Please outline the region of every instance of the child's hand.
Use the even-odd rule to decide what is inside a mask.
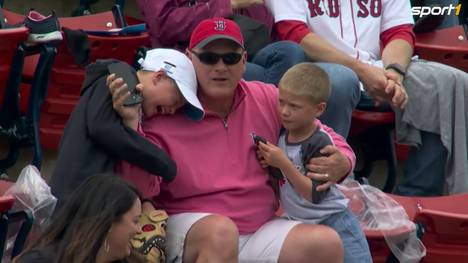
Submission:
[[[261,152],[258,148],[257,150],[257,159],[259,160],[260,164],[262,167],[263,168],[267,168],[268,166],[268,165],[261,154]]]
[[[116,78],[114,74],[110,74],[106,79],[106,83],[109,89],[112,99],[113,104],[113,108],[118,112],[122,119],[123,123],[127,126],[136,130],[138,124],[140,112],[141,104],[138,104],[134,106],[127,107],[123,105],[125,100],[130,96],[127,86],[124,82],[122,78]],[[141,90],[141,83],[136,86],[137,90]]]
[[[260,142],[259,142],[258,146],[259,152],[264,161],[267,165],[276,167],[281,169],[289,160],[285,153],[278,147],[270,143],[264,144],[266,143]]]

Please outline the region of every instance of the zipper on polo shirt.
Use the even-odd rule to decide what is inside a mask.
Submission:
[[[223,120],[224,128],[227,129],[228,128],[227,117],[227,116],[223,118]]]

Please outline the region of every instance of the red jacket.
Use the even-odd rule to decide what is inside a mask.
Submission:
[[[230,0],[136,0],[144,19],[147,23],[153,47],[165,47],[181,49],[185,49],[188,45],[191,33],[197,24],[202,20],[215,17],[227,17],[233,13],[230,4]],[[273,19],[272,15],[264,5],[255,6],[238,10],[234,13],[245,15],[264,23],[268,26],[271,32],[273,25]]]

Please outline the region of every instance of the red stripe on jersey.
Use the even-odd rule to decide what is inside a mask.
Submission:
[[[290,40],[299,44],[305,36],[311,32],[311,31],[305,23],[301,21],[291,20],[285,20],[279,22],[275,24],[275,28],[277,32],[277,35],[280,40]]]
[[[344,38],[343,33],[342,17],[342,16],[341,1],[339,4],[340,12],[339,10],[340,25],[341,38],[343,39]]]
[[[353,2],[352,0],[348,1],[350,2],[351,8],[350,8],[351,10],[351,14],[353,26],[354,36],[355,34],[355,39],[354,48],[356,48],[358,40],[357,34],[355,21],[354,18],[354,11]]]
[[[415,35],[413,31],[413,25],[411,24],[402,24],[404,25],[399,25],[388,29],[380,34],[380,39],[382,43],[383,48],[391,41],[397,39],[401,39],[407,41],[411,46],[414,50],[415,39]]]

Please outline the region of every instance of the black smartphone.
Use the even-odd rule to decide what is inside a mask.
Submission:
[[[109,73],[115,74],[117,78],[121,77],[127,85],[128,89],[130,93],[130,97],[124,102],[124,106],[132,106],[141,103],[143,99],[139,92],[137,91],[136,86],[139,82],[136,73],[128,64],[121,62],[117,63],[113,63],[108,66]]]
[[[258,143],[261,142],[265,143],[265,144],[267,143],[266,139],[265,139],[262,137],[254,133],[251,134],[254,144],[258,146]]]
[[[282,174],[281,170],[276,167],[270,166],[268,166],[268,172],[273,178],[278,179],[278,180],[283,178],[283,174]],[[251,135],[252,138],[255,145],[258,147],[258,143],[260,142],[267,143],[266,139],[252,132]]]

